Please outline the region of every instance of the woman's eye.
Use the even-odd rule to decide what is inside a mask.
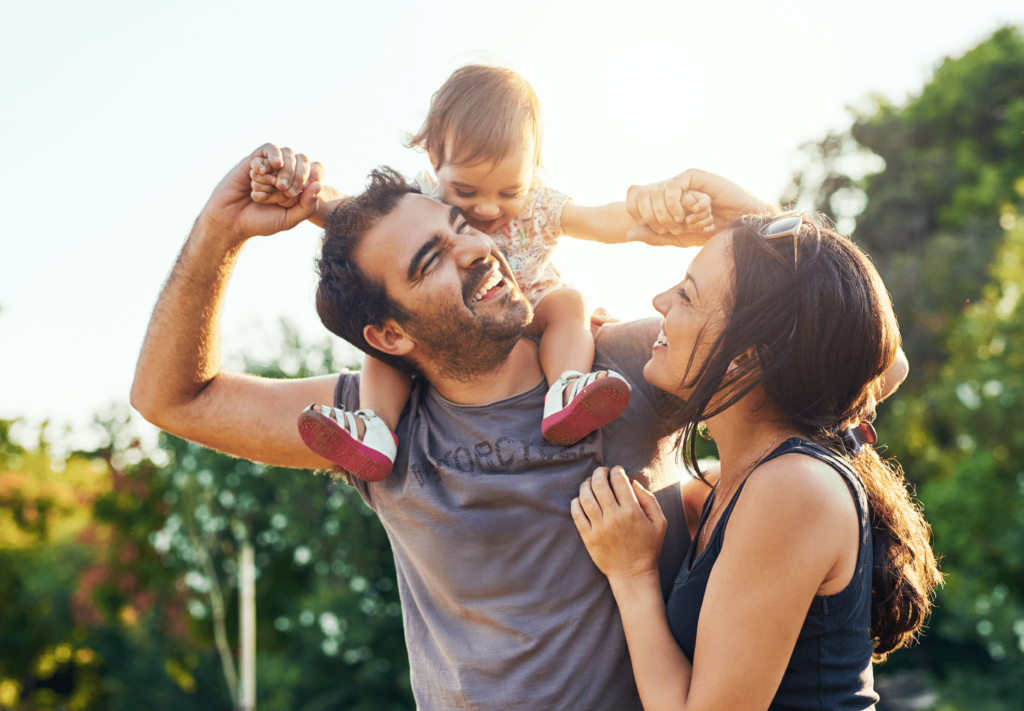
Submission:
[[[686,291],[685,287],[681,287],[678,289],[678,293],[681,299],[688,303],[692,302]]]
[[[503,193],[502,192],[501,197],[505,199],[514,199],[519,197],[520,193],[516,192],[518,193],[509,194]]]
[[[471,192],[468,192],[456,189],[455,191],[457,196],[461,197],[466,198],[474,197],[476,195],[475,191]]]

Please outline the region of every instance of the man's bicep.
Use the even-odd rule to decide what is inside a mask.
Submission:
[[[169,432],[234,456],[277,466],[313,469],[327,469],[333,465],[307,448],[298,434],[297,419],[302,410],[314,403],[333,405],[338,375],[301,379],[268,379],[245,374],[222,372],[208,384],[189,406],[175,415],[174,421],[156,423]]]

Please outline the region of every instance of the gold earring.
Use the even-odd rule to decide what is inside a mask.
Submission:
[[[706,423],[702,421],[698,423],[697,433],[704,439],[710,441],[715,441],[709,430]]]

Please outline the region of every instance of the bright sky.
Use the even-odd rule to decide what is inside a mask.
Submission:
[[[664,179],[692,166],[725,174],[767,198],[776,199],[789,182],[800,144],[851,124],[848,106],[868,106],[873,93],[899,103],[919,91],[943,57],[960,55],[1006,22],[1024,23],[1021,0],[976,0],[972,3],[859,0],[855,2],[558,2],[305,2],[195,3],[0,1],[0,134],[7,140],[0,189],[4,218],[0,240],[0,417],[81,425],[112,404],[127,402],[134,366],[154,301],[192,222],[219,178],[249,151],[266,141],[294,147],[326,165],[328,183],[355,193],[371,168],[387,163],[409,174],[428,166],[424,156],[401,147],[403,132],[418,129],[431,95],[457,66],[481,59],[504,61],[528,78],[541,98],[546,118],[544,157],[550,183],[584,205],[622,200],[628,185]],[[227,358],[270,353],[280,317],[291,320],[308,341],[325,337],[312,306],[317,229],[307,224],[287,234],[255,240],[245,249],[230,288],[222,321]],[[607,247],[565,240],[555,259],[565,278],[622,319],[653,315],[650,297],[679,280],[692,253],[637,245]]]

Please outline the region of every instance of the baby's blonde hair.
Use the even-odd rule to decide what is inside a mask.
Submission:
[[[432,97],[429,112],[419,132],[408,139],[407,146],[424,148],[431,156],[436,171],[444,164],[471,165],[484,161],[501,161],[532,138],[534,142],[534,165],[539,167],[542,135],[543,131],[538,97],[528,82],[513,70],[497,66],[471,65],[456,70]]]

